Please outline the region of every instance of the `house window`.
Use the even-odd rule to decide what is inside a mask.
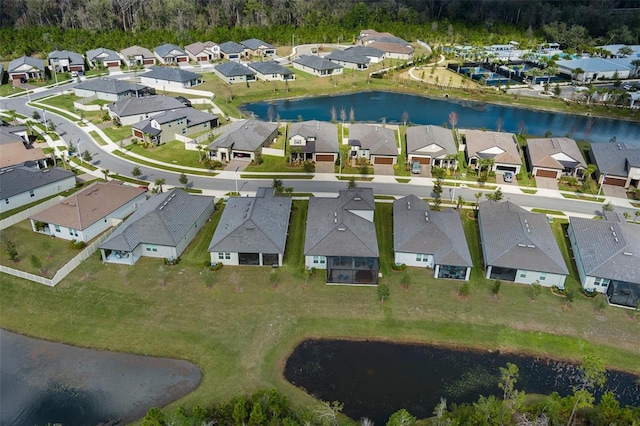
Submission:
[[[540,278],[538,278],[542,281],[546,280],[546,273],[540,273]]]
[[[204,124],[203,122],[203,127],[206,128],[208,127],[208,123],[206,121]]]
[[[35,195],[33,190],[31,190],[29,191],[30,197],[34,197],[34,195]]]
[[[528,272],[524,271],[520,273],[520,278],[526,278],[527,273]]]
[[[146,246],[145,249],[147,252],[156,252],[158,251],[156,246],[152,245],[150,246]]]
[[[221,260],[230,260],[230,256],[231,257],[229,252],[219,252],[218,255],[218,259]]]
[[[168,126],[170,129],[172,127],[172,123],[169,123]]]
[[[609,279],[601,278],[596,278],[593,285],[598,286],[607,287],[610,282],[610,280]]]
[[[421,262],[428,262],[429,258],[429,255],[427,254],[416,254],[416,261]]]
[[[184,136],[187,132],[187,129],[186,128],[182,128],[181,134],[182,133]]]
[[[54,225],[55,231],[56,232],[58,232],[58,234],[61,230],[59,225]]]
[[[78,237],[78,231],[74,229],[70,228],[69,229],[69,234],[72,236]]]
[[[316,264],[325,264],[326,262],[326,260],[324,256],[313,256],[313,263]]]
[[[183,123],[184,120],[183,119],[179,119],[177,122],[178,125],[184,124]]]
[[[6,204],[9,204],[10,200],[9,202],[9,198],[6,198],[5,201]]]

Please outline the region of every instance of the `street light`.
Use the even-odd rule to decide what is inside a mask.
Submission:
[[[603,184],[604,186],[604,181],[606,180],[607,172],[604,172],[603,175],[601,183],[597,194],[596,199],[598,199],[602,190]]]
[[[28,103],[31,103],[30,90],[29,92],[28,80],[26,83],[26,87],[28,99]]]
[[[454,202],[455,196],[455,192],[457,184],[457,179],[458,181],[459,176],[460,175],[456,174],[454,184],[452,195],[451,201]]]
[[[239,195],[238,188],[238,182],[237,173],[239,169],[239,166],[238,166],[235,171],[235,191],[237,195]]]
[[[82,142],[81,142],[79,138],[76,144],[76,151],[81,161],[82,162],[84,163],[83,157],[81,152],[80,150],[80,146]]]

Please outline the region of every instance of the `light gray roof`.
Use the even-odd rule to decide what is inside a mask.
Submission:
[[[433,159],[450,154],[457,154],[458,150],[451,130],[441,127],[431,125],[410,126],[406,130],[407,154],[430,155]]]
[[[640,284],[640,226],[620,221],[599,220],[571,217],[570,224],[575,240],[575,245],[571,248],[580,255],[576,257],[576,261],[581,260],[583,269],[586,275],[601,278],[605,278]]]
[[[473,264],[459,213],[451,208],[441,211],[431,211],[427,202],[413,195],[410,195],[394,201],[393,206],[394,252],[432,254],[436,264],[472,267]]]
[[[140,97],[133,97],[121,100],[109,105],[109,109],[116,114],[121,117],[133,115],[177,109],[186,107],[183,103],[176,99],[171,97],[160,95],[154,95],[156,96]]]
[[[228,148],[232,148],[233,150],[254,151],[267,142],[268,138],[278,129],[278,124],[265,122],[257,120],[240,120],[228,125],[227,130],[217,138],[208,146],[210,150],[220,147]]]
[[[630,60],[629,58],[621,60],[619,59],[589,58],[580,58],[582,59],[568,60],[562,60],[556,61],[556,66],[572,70],[579,68],[586,72],[600,72],[623,71],[633,70],[634,66],[630,65]]]
[[[356,46],[341,50],[335,50],[325,57],[326,59],[359,64],[368,64],[371,57],[381,58],[384,56],[384,52],[375,48],[367,46]]]
[[[11,61],[10,62],[7,69],[7,73],[11,73],[18,68],[25,64],[38,69],[44,72],[45,66],[43,60],[26,56],[23,56],[19,58]]]
[[[140,129],[145,129],[153,119],[160,124],[163,124],[175,121],[181,118],[187,119],[186,127],[190,127],[194,126],[217,119],[218,117],[215,115],[189,107],[165,112],[139,122],[132,125],[133,128]]]
[[[566,265],[546,216],[542,214],[531,213],[508,201],[498,202],[487,201],[479,203],[479,225],[485,266],[493,266],[565,275],[569,273]]]
[[[472,129],[465,131],[466,139],[466,149],[469,158],[475,157],[480,158],[492,158],[498,163],[511,164],[520,166],[522,163],[515,138],[515,133],[499,132]]]
[[[394,131],[392,129],[374,125],[356,123],[349,126],[349,140],[355,140],[360,141],[361,147],[370,151],[370,154],[377,155],[385,155],[398,156],[398,149]]]
[[[187,56],[187,53],[183,49],[178,46],[169,43],[165,43],[155,48],[154,50],[161,58],[170,57]]]
[[[579,167],[586,168],[586,164],[575,140],[568,138],[562,137],[560,138],[533,138],[527,140],[527,151],[533,167],[540,167],[551,168],[561,170],[565,168],[572,169]]]
[[[591,151],[600,173],[606,173],[610,175],[628,177],[629,167],[640,167],[640,148],[628,147],[623,143],[616,144],[612,143],[593,143],[591,146]]]
[[[140,244],[152,244],[173,247],[177,246],[194,226],[199,217],[208,210],[213,211],[214,197],[189,194],[181,189],[175,188],[167,192],[156,194],[144,203],[118,228],[99,246],[103,249],[116,250],[131,252]]]
[[[194,55],[196,55],[206,50],[209,50],[216,46],[217,46],[217,44],[211,41],[207,41],[205,42],[195,42],[189,45],[185,46],[185,51]]]
[[[302,136],[307,140],[314,138],[314,152],[321,153],[337,153],[339,149],[337,129],[337,125],[327,122],[312,120],[313,121],[297,122],[293,123],[288,133],[288,137],[290,138],[296,135]]]
[[[226,54],[230,54],[237,53],[237,54],[241,53],[245,50],[244,49],[242,45],[232,41],[228,41],[228,42],[223,43],[218,47],[220,47],[220,51]]]
[[[295,73],[291,70],[284,67],[275,61],[271,60],[272,61],[256,62],[250,63],[249,67],[262,74],[271,74],[290,75]]]
[[[291,197],[275,196],[272,188],[259,188],[255,197],[230,197],[227,201],[226,205],[210,244],[208,252],[223,252],[276,253],[283,254],[285,250],[286,240],[292,201]]]
[[[3,199],[56,182],[61,181],[74,176],[74,173],[57,167],[46,169],[38,169],[31,167],[16,166],[18,167],[8,168],[0,171],[0,199]]]
[[[121,50],[120,52],[123,56],[128,57],[140,56],[144,58],[154,58],[153,53],[149,49],[135,45]]]
[[[114,51],[109,49],[103,48],[96,49],[90,50],[86,52],[86,56],[89,61],[92,61],[98,59],[101,61],[120,61],[121,59],[119,55]]]
[[[215,70],[227,77],[242,76],[251,76],[256,75],[254,71],[248,67],[237,62],[225,62],[215,66]]]
[[[92,79],[86,80],[74,87],[74,89],[82,89],[105,93],[119,94],[129,92],[136,92],[148,89],[148,87],[146,86],[128,81],[119,80],[108,78],[96,78]]]
[[[376,211],[372,188],[356,188],[348,190],[341,190],[337,198],[312,197],[309,201],[304,251],[305,256],[341,256],[378,257],[379,253],[376,230],[374,221],[363,217],[363,213],[371,213]]]
[[[312,55],[301,55],[292,62],[308,67],[309,67],[315,70],[320,71],[330,70],[344,68],[339,65],[321,57]]]
[[[70,65],[84,65],[84,60],[83,56],[75,52],[64,50],[60,51],[56,50],[48,54],[48,59],[51,60],[68,59]]]
[[[261,48],[265,49],[275,49],[275,47],[274,46],[263,41],[255,38],[251,38],[243,41],[241,41],[241,46],[242,45],[247,48],[252,50],[256,50]]]
[[[170,81],[184,83],[201,78],[201,75],[190,71],[179,68],[173,67],[165,67],[156,66],[149,68],[151,69],[140,76],[147,78],[154,78],[160,80]]]

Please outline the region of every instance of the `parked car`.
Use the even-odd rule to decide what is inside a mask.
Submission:
[[[414,161],[413,163],[412,161],[411,173],[414,174],[420,174],[421,172],[421,167],[419,162],[418,161]]]
[[[504,182],[511,183],[513,180],[513,172],[507,171],[505,171],[503,175]]]

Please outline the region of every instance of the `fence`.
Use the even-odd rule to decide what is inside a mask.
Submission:
[[[275,156],[280,157],[284,157],[285,153],[284,149],[264,148],[263,146],[262,150],[262,154],[265,155]]]
[[[31,216],[44,210],[60,202],[64,197],[60,196],[57,196],[29,208],[4,219],[0,221],[0,230],[7,228],[15,224],[27,219]]]

